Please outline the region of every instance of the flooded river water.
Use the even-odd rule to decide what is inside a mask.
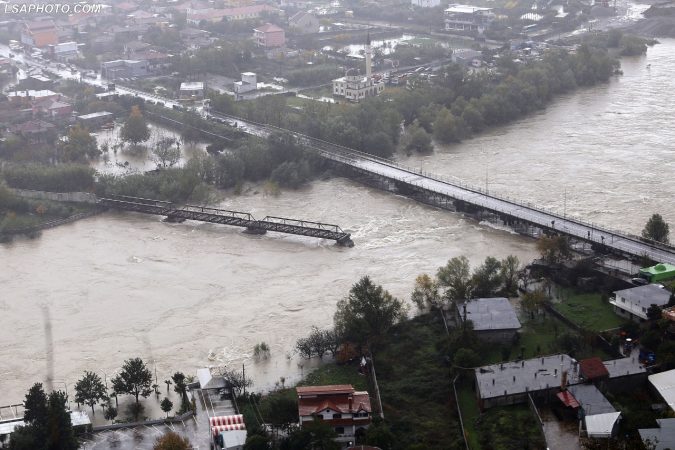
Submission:
[[[20,240],[0,247],[0,389],[2,405],[20,401],[29,385],[46,377],[46,349],[41,306],[50,307],[54,352],[54,378],[71,387],[85,369],[98,370],[110,377],[126,358],[138,356],[157,366],[160,382],[177,369],[193,375],[198,366],[245,363],[258,388],[270,387],[282,376],[293,382],[309,367],[292,355],[293,343],[313,326],[329,326],[337,302],[362,275],[369,275],[398,297],[408,298],[416,275],[433,271],[449,258],[464,254],[476,265],[489,254],[500,258],[513,253],[525,262],[535,256],[534,241],[342,179],[332,179],[272,198],[253,190],[224,200],[221,207],[250,212],[255,216],[276,215],[335,223],[352,232],[355,248],[337,248],[330,242],[271,234],[264,236],[245,235],[238,229],[199,223],[165,224],[155,217],[125,213],[108,213],[44,232],[38,240]],[[489,189],[559,209],[568,213],[637,234],[650,214],[658,211],[675,224],[675,184],[670,181],[675,170],[674,139],[675,41],[663,41],[645,57],[623,60],[624,75],[603,86],[585,89],[558,100],[545,111],[463,143],[437,150],[433,156],[403,158],[407,164],[458,177],[483,186],[486,178]],[[271,359],[256,363],[251,356],[254,344],[264,341],[271,345]]]

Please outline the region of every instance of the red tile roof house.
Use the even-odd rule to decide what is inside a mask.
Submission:
[[[357,436],[363,436],[372,419],[372,410],[368,391],[355,391],[352,385],[326,385],[324,386],[315,386],[297,387],[299,418],[300,425],[316,420],[320,420],[332,426],[338,436],[336,442],[353,443]]]

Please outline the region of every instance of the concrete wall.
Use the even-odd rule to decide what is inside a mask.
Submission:
[[[78,192],[56,193],[57,192],[38,191],[18,189],[13,189],[15,194],[21,197],[35,199],[70,202],[96,204],[96,197],[93,193]]]

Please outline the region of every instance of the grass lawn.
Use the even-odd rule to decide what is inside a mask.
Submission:
[[[563,301],[553,305],[556,310],[575,323],[587,329],[597,332],[618,327],[622,325],[624,320],[617,315],[613,310],[610,304],[602,301],[600,293],[578,293],[571,290],[563,290]]]
[[[457,391],[458,401],[464,425],[467,441],[471,449],[480,449],[481,447],[478,438],[478,433],[476,429],[476,420],[480,415],[475,392],[471,389],[468,382],[457,382]]]
[[[445,360],[444,349],[445,330],[438,316],[429,314],[416,317],[394,327],[374,352],[375,363],[385,417],[391,430],[397,439],[394,450],[407,448],[412,445],[416,445],[420,448],[439,449],[460,449],[464,446],[454,401],[450,379],[450,369]]]
[[[561,321],[547,314],[545,317],[539,316],[533,320],[529,320],[523,323],[520,332],[520,341],[512,346],[508,358],[503,358],[501,346],[495,345],[488,347],[482,354],[482,359],[481,363],[485,365],[498,363],[507,360],[513,360],[518,358],[523,347],[525,359],[561,352],[567,353],[557,347],[556,343],[558,336],[564,333],[570,333],[577,334],[577,332]],[[609,359],[613,356],[608,354],[599,348],[585,347],[582,351],[574,356],[578,359],[593,356],[597,356],[603,359]]]
[[[458,396],[468,444],[471,450],[485,450],[495,448],[505,449],[510,448],[544,448],[544,439],[539,425],[532,411],[525,405],[504,406],[492,408],[481,414],[476,401],[476,395],[471,388],[470,380],[457,383]]]
[[[330,363],[319,367],[308,374],[298,385],[301,386],[324,385],[343,384],[351,384],[357,390],[368,390],[367,377],[358,373],[358,366],[354,364],[340,365]]]

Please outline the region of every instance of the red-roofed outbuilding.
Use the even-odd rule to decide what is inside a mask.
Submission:
[[[610,377],[607,369],[602,360],[598,357],[593,357],[585,359],[579,361],[579,365],[580,373],[583,378],[588,381],[593,381]]]

